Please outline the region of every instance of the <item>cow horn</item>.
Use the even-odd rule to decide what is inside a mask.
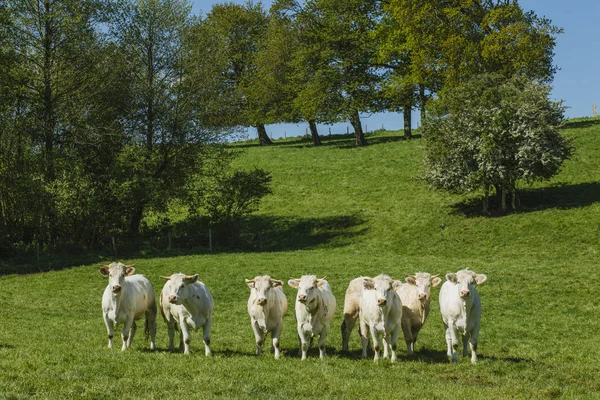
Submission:
[[[319,279],[316,279],[320,281],[327,279],[326,278],[326,276],[323,277]]]
[[[440,276],[440,274],[436,274],[436,275],[431,276],[432,279]]]
[[[161,278],[168,281],[169,279],[170,281],[170,277],[164,276],[160,276],[160,278]]]

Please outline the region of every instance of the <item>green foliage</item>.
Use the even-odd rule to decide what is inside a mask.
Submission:
[[[518,180],[522,180],[528,183],[549,179],[557,173],[563,162],[571,153],[571,147],[559,132],[563,116],[564,108],[560,102],[549,101],[551,88],[532,81],[525,77],[517,76],[507,80],[499,76],[483,75],[451,90],[446,90],[433,102],[425,124],[426,131],[425,178],[433,187],[459,193],[482,189],[487,192],[491,184],[502,192],[504,210],[506,193],[515,194]],[[483,206],[487,210],[487,193]]]

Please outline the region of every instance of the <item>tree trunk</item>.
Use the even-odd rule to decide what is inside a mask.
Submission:
[[[365,139],[364,136],[360,119],[358,111],[356,111],[352,113],[350,117],[350,121],[354,129],[354,133],[356,141],[356,146],[365,146],[368,144]]]
[[[486,185],[485,190],[483,204],[483,212],[488,215],[489,215],[489,185]]]
[[[143,215],[144,208],[144,204],[139,204],[135,206],[135,207],[131,215],[129,234],[131,238],[136,238],[139,233],[140,226]]]
[[[503,213],[507,211],[507,204],[506,200],[507,194],[505,188],[501,188],[502,192],[501,200],[502,206]]]
[[[266,129],[264,124],[257,124],[256,127],[258,134],[259,141],[260,145],[270,145],[273,143],[267,134]]]
[[[412,138],[411,121],[412,102],[410,99],[403,107],[404,130],[404,134],[405,138],[409,139]]]
[[[308,120],[312,138],[312,142],[314,146],[318,146],[322,144],[321,141],[320,136],[319,136],[315,120],[310,119],[312,120]]]
[[[44,103],[44,140],[45,162],[45,176],[48,181],[53,181],[55,176],[53,154],[55,122],[54,113],[54,108],[52,92],[52,72],[53,34],[51,18],[51,4],[49,0],[44,1],[44,18],[45,18],[43,43],[44,47],[44,69],[43,73],[44,87],[44,95],[43,99]]]
[[[421,135],[423,136],[425,135],[424,120],[425,122],[426,112],[425,113],[426,108],[427,98],[425,94],[425,85],[423,84],[419,84],[419,99],[420,107],[421,129]]]

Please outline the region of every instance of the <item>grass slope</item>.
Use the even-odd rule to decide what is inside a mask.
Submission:
[[[370,136],[370,147],[354,148],[348,137],[328,137],[323,147],[314,148],[301,140],[280,141],[273,147],[248,146],[238,164],[244,168],[261,167],[273,172],[273,194],[264,200],[261,210],[250,220],[250,228],[260,232],[262,251],[236,252],[126,259],[153,282],[157,295],[163,285],[159,277],[173,272],[198,273],[216,298],[212,340],[213,359],[204,358],[200,332],[192,334],[192,356],[168,353],[165,322],[158,320],[158,351],[152,353],[140,332],[130,350],[109,350],[99,305],[106,282],[98,273],[96,263],[46,273],[0,276],[0,398],[251,398],[255,397],[404,398],[593,398],[600,390],[600,361],[598,283],[598,245],[600,237],[600,125],[596,120],[569,123],[564,133],[574,141],[577,151],[553,181],[523,188],[521,209],[516,213],[488,218],[481,216],[478,195],[461,196],[429,191],[418,178],[422,164],[422,139],[406,141],[392,131]],[[386,361],[378,365],[360,358],[360,344],[355,331],[351,338],[351,354],[340,354],[344,288],[353,277],[385,272],[398,279],[417,271],[444,273],[466,267],[487,274],[489,280],[478,289],[484,305],[477,366],[462,358],[457,366],[446,361],[444,335],[437,302],[438,288],[432,289],[432,311],[416,345],[417,356],[408,359],[402,338],[399,342],[399,362],[393,365]],[[328,341],[328,359],[320,361],[315,348],[304,363],[298,359],[293,306],[295,290],[285,287],[290,305],[282,336],[283,359],[276,362],[268,352],[258,358],[246,310],[248,291],[242,279],[265,273],[282,280],[310,273],[327,276],[339,304]]]

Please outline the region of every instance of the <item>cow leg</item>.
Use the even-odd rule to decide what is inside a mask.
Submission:
[[[391,335],[391,340],[390,344],[391,350],[391,362],[394,363],[397,359],[397,343],[400,332],[400,326],[396,326],[394,330]]]
[[[129,334],[127,341],[127,347],[130,347],[137,330],[137,325],[135,321],[133,321]]]
[[[179,337],[179,345],[178,350],[179,352],[183,352],[184,350],[184,343],[183,332],[180,326]]]
[[[255,336],[255,340],[257,348],[256,353],[258,355],[262,355],[263,351],[262,350],[262,345],[263,345],[266,334],[261,330],[256,321],[251,321],[252,323],[252,328]]]
[[[203,327],[203,340],[205,347],[205,356],[209,357],[213,355],[210,349],[210,331],[212,324],[212,317],[210,314],[207,318],[206,322]]]
[[[344,320],[341,326],[342,336],[342,351],[347,352],[349,349],[349,339],[352,331],[356,323],[357,318],[353,315],[349,314],[344,314]]]
[[[390,336],[384,332],[383,331],[382,338],[383,354],[383,358],[385,359],[389,358],[389,348],[391,343],[390,340]]]
[[[402,323],[402,329],[407,348],[407,354],[409,355],[413,355],[413,346],[412,348],[413,339],[411,327],[404,323]]]
[[[124,327],[122,331],[121,338],[122,336],[122,351],[125,351],[130,343],[129,339],[130,333],[131,330],[134,323],[133,318],[133,316],[129,316],[125,321]]]
[[[108,348],[111,349],[113,348],[114,326],[113,321],[109,319],[107,314],[104,314],[103,316],[105,324],[107,329],[108,339]]]
[[[476,364],[477,360],[477,353],[476,355],[478,339],[479,328],[480,328],[478,323],[474,328],[469,340],[470,344],[471,354],[471,362],[472,364]]]
[[[447,354],[449,361],[453,361],[453,352],[452,339],[451,328],[445,323],[444,322],[445,332],[445,337],[447,345]]]
[[[302,327],[303,323],[298,323],[297,326],[299,345],[299,353],[303,361],[307,358],[307,354],[309,346],[308,342],[305,335],[304,331]]]
[[[411,350],[411,354],[414,354],[415,345],[417,340],[420,329],[421,328],[418,328],[414,327],[412,331],[412,337]]]
[[[273,358],[278,359],[280,358],[280,344],[279,339],[282,329],[282,321],[280,321],[277,326],[273,329],[272,333],[272,345],[274,349],[275,354]]]
[[[360,325],[359,334],[361,339],[362,347],[362,358],[367,358],[367,347],[369,342],[368,335],[368,329],[367,324],[362,321],[361,320]]]
[[[326,347],[325,345],[328,334],[329,327],[328,326],[324,326],[321,331],[318,342],[319,351],[319,355],[320,359],[324,358],[326,354]]]
[[[462,339],[463,343],[463,351],[462,356],[465,357],[468,355],[468,345],[470,336],[468,332],[464,334]]]
[[[381,343],[380,339],[379,334],[375,329],[374,327],[371,327],[371,330],[370,330],[373,341],[373,349],[375,353],[374,360],[375,363],[378,363],[380,358]]]
[[[173,352],[175,350],[174,345],[175,324],[175,322],[173,319],[170,319],[167,323],[169,342],[169,351]]]
[[[187,324],[183,318],[181,318],[180,321],[181,336],[183,340],[182,341],[184,345],[184,354],[190,354],[190,350],[191,336],[188,324]]]

